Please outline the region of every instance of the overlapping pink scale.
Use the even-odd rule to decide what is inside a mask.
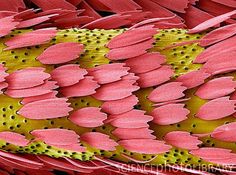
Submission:
[[[82,26],[81,28],[93,29],[97,28],[98,29],[110,29],[117,28],[121,26],[124,26],[130,24],[129,17],[129,15],[128,15],[114,14],[116,15],[111,15],[106,17],[100,18],[90,22]]]
[[[167,7],[166,8],[180,13],[184,13],[186,8],[188,7],[189,1],[190,0],[178,0],[173,2],[172,0],[155,0],[153,1],[163,6],[163,7]]]
[[[25,20],[20,22],[16,27],[19,29],[20,28],[25,28],[34,26],[50,20],[52,16],[53,17],[58,15],[56,14],[52,14],[50,15],[40,16],[30,19]]]
[[[206,103],[202,106],[201,106],[196,115],[198,117],[204,120],[214,120],[223,118],[232,115],[234,112],[235,114],[235,105],[236,101],[234,100],[230,100],[228,96],[226,97],[222,97],[214,99]]]
[[[88,132],[81,135],[81,140],[87,143],[93,147],[97,148],[102,150],[113,151],[115,150],[115,146],[119,146],[118,145],[114,140],[110,139],[108,135],[102,133],[96,132]]]
[[[152,39],[153,36],[157,33],[157,29],[153,28],[153,27],[151,24],[150,26],[146,26],[132,29],[125,32],[120,35],[117,36],[112,39],[107,45],[108,48],[112,49],[125,47],[137,44],[138,43],[144,42],[146,40]]]
[[[236,41],[236,36],[232,36],[234,37],[229,38],[214,45],[210,47],[209,47],[203,51],[203,52],[198,55],[194,61],[194,63],[205,63],[207,61],[211,61],[209,60],[214,59],[218,57],[221,57],[223,53],[224,54],[230,52],[234,50],[234,44]],[[221,49],[221,52],[218,52],[218,49]]]
[[[19,35],[16,36],[6,41],[5,43],[7,46],[6,50],[14,49],[19,48],[25,47],[38,45],[47,43],[48,42],[54,37],[56,36],[57,30],[54,28],[46,28],[44,29],[40,29],[32,31]]]
[[[42,63],[45,64],[60,64],[68,62],[74,60],[79,57],[79,56],[83,51],[84,47],[83,44],[76,43],[70,42],[66,42],[64,43],[60,43],[49,47],[40,55],[36,58]],[[70,50],[70,52],[67,51]]]
[[[211,133],[211,137],[213,137],[213,138],[228,142],[235,142],[236,138],[235,134],[236,126],[236,122],[231,122],[233,123],[226,124],[218,127]]]
[[[132,96],[129,96],[125,98],[119,100],[105,101],[102,105],[101,107],[103,111],[112,115],[121,114],[129,111],[133,109],[133,108],[138,102],[138,98],[134,95],[130,95]]]
[[[139,56],[144,54],[148,52],[146,51],[151,48],[152,48],[153,44],[155,40],[152,38],[147,40],[146,40],[142,42],[135,44],[122,47],[114,48],[110,50],[106,56],[111,60],[122,60],[130,58]]]
[[[202,68],[203,69],[207,72],[213,75],[214,75],[222,73],[227,73],[236,70],[236,61],[233,59],[235,55],[236,50],[231,50],[233,51],[223,52],[219,54],[214,58],[207,61]]]
[[[137,74],[138,73],[143,73],[151,71],[156,69],[162,66],[160,65],[166,62],[165,57],[166,56],[160,55],[162,54],[155,52],[151,52],[153,53],[148,53],[140,56],[131,58],[125,61],[126,66],[130,67],[130,71]]]
[[[85,78],[84,77],[87,73],[88,72],[84,69],[80,68],[80,66],[75,64],[70,64],[62,66],[61,66],[55,69],[50,73],[52,80],[56,81],[59,86],[62,87],[69,86],[73,85],[77,83],[81,80]]]
[[[199,87],[195,94],[201,98],[204,99],[213,99],[225,96],[230,94],[235,91],[236,86],[236,82],[234,81],[233,80],[234,77],[223,77],[219,78],[216,78],[209,81]]]
[[[127,97],[131,95],[133,94],[131,93],[141,88],[138,86],[133,84],[137,81],[133,80],[129,80],[125,79],[127,80],[120,80],[116,82],[111,83],[103,85],[99,88],[97,89],[95,95],[94,93],[93,97],[99,100],[106,101],[119,100]]]
[[[218,164],[217,163],[224,165],[235,165],[236,163],[236,155],[235,153],[231,153],[231,150],[227,149],[220,148],[216,148],[204,147],[206,148],[201,148],[197,150],[192,150],[190,153],[203,159],[204,160]]]
[[[56,1],[49,0],[45,2],[46,1],[38,0],[32,0],[32,2],[36,4],[38,6],[44,10],[59,9],[63,9],[74,10],[75,8],[75,6],[74,6],[68,2],[64,0],[54,0]]]
[[[185,24],[189,27],[187,28],[192,28],[200,24],[205,21],[210,19],[214,17],[213,15],[208,13],[205,11],[195,7],[196,6],[190,5],[189,6],[186,10],[186,13],[185,14],[181,14],[181,17],[185,20]]]
[[[22,135],[17,133],[6,131],[2,131],[4,132],[0,132],[0,140],[3,140],[7,142],[7,143],[11,143],[19,146],[27,146],[29,142],[30,141],[26,139],[25,136]]]
[[[206,47],[207,46],[214,44],[230,37],[234,35],[235,35],[236,31],[236,24],[232,24],[230,25],[224,26],[215,30],[212,31],[204,36],[201,40],[199,44],[202,46]]]
[[[167,133],[164,138],[164,139],[167,143],[176,147],[182,148],[185,149],[192,150],[199,149],[198,145],[202,143],[199,139],[198,141],[198,137],[190,135],[190,133],[189,132],[181,131],[173,131],[168,133]]]
[[[157,29],[150,25],[151,26],[147,26],[135,28],[129,30],[111,39],[107,45],[107,47],[112,49],[108,52],[107,57],[112,60],[122,60],[143,55],[143,54],[147,53],[147,49],[149,49],[152,47],[152,43],[154,43],[153,36],[157,33]]]
[[[69,116],[69,120],[76,124],[76,125],[84,127],[92,127],[90,128],[101,126],[105,123],[102,122],[107,119],[107,114],[101,112],[101,108],[95,107],[84,107],[86,108],[82,108],[75,111]]]
[[[154,102],[162,102],[175,100],[185,96],[185,94],[183,92],[187,89],[184,85],[183,87],[181,82],[171,82],[169,83],[168,83],[161,85],[156,88],[149,94],[148,99]]]
[[[150,115],[154,117],[153,122],[159,125],[168,125],[178,123],[182,121],[187,119],[187,115],[191,112],[188,109],[184,108],[184,104],[169,104],[165,105],[162,106],[158,107],[157,107],[153,109]]]
[[[194,33],[201,32],[211,27],[213,27],[231,18],[231,16],[235,15],[236,14],[236,10],[234,10],[234,11],[220,15],[211,19],[207,20],[200,24],[196,26],[192,29],[189,30],[188,33]]]
[[[75,151],[81,150],[79,151],[81,152],[85,151],[85,147],[84,149],[81,145],[80,147],[79,140],[80,136],[75,133],[74,131],[65,129],[59,129],[56,128],[52,129],[48,129],[34,130],[30,133],[36,138],[34,139],[42,141],[49,145],[64,149],[68,149],[73,150],[71,149],[75,148]]]
[[[58,82],[52,81],[45,81],[44,84],[37,86],[29,88],[17,89],[7,89],[5,93],[7,95],[14,98],[18,98],[31,97],[42,95],[43,95],[47,94],[51,92],[58,87],[56,84]]]
[[[145,111],[140,110],[136,110],[134,109],[130,111],[125,113],[114,115],[110,115],[108,118],[109,123],[114,126],[120,128],[138,128],[149,127],[148,122],[153,120],[153,117],[148,115],[144,115]]]
[[[192,71],[180,76],[176,79],[177,82],[181,82],[183,85],[184,86],[188,88],[189,89],[196,87],[204,83],[207,78],[210,77],[210,74],[203,70],[195,70],[197,71]]]
[[[141,88],[145,88],[159,85],[166,82],[171,79],[171,78],[174,74],[174,72],[170,66],[166,65],[163,66],[157,69],[144,73],[140,74],[137,74],[138,78],[139,76],[138,84]]]
[[[107,64],[98,66],[94,68],[89,69],[89,75],[94,77],[94,80],[98,82],[100,85],[103,84],[111,83],[122,79],[120,78],[128,74],[129,67],[126,67],[124,63],[114,63],[112,64]]]
[[[164,141],[155,140],[151,139],[131,139],[127,140],[122,140],[118,142],[119,144],[120,145],[124,147],[126,149],[135,152],[147,154],[158,154],[168,152],[171,148],[171,146],[167,145],[166,145]]]
[[[36,101],[29,103],[25,104],[17,113],[27,118],[32,119],[40,120],[41,119],[47,119],[54,118],[63,117],[67,116],[72,109],[73,108],[69,107],[70,103],[66,103],[68,99],[64,98],[51,98],[53,99],[48,99]]]
[[[124,140],[135,139],[155,139],[155,136],[151,134],[155,131],[153,131],[149,129],[147,128],[149,127],[145,127],[141,128],[117,128],[111,133],[120,139]]]
[[[91,76],[85,76],[84,79],[81,80],[77,83],[73,85],[61,88],[60,92],[63,96],[68,97],[78,97],[91,95],[96,93],[97,91],[95,90],[101,86],[94,80],[95,79]]]
[[[41,100],[51,99],[52,98],[56,98],[56,96],[58,93],[57,91],[54,91],[50,92],[46,94],[35,96],[22,98],[24,99],[21,101],[21,104],[25,105],[25,104]]]
[[[50,74],[43,72],[46,70],[43,68],[37,67],[33,67],[31,68],[27,68],[16,71],[10,74],[6,77],[6,81],[8,84],[8,89],[12,89],[14,90],[21,89],[25,89],[30,88],[44,84],[45,80],[47,80],[50,76]]]
[[[0,18],[0,24],[1,22],[0,31],[0,37],[2,37],[8,35],[12,30],[16,28],[16,26],[20,23],[16,21],[15,22],[13,16],[7,16],[9,17]]]

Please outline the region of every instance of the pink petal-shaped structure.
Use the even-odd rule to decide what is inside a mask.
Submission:
[[[197,150],[192,150],[190,153],[203,159],[209,162],[218,163],[222,164],[223,165],[236,165],[236,155],[235,153],[231,153],[231,150],[227,149],[219,148],[210,148],[204,147],[206,148],[201,148]]]
[[[16,26],[20,23],[16,21],[14,21],[14,17],[12,16],[8,16],[10,17],[1,18],[0,21],[1,26],[0,27],[0,37],[2,37],[8,35],[12,30],[16,28]]]
[[[187,88],[181,85],[183,84],[180,82],[171,82],[169,83],[164,84],[160,86],[159,86],[155,89],[149,94],[148,99],[152,101],[153,102],[162,102],[175,100],[179,98],[183,97],[186,95],[182,92],[185,91]]]
[[[157,138],[153,135],[152,134],[154,131],[151,130],[146,127],[147,128],[143,127],[145,128],[116,128],[113,132],[112,130],[112,134],[119,138],[120,139],[124,140],[137,139],[153,139]]]
[[[130,111],[122,114],[114,115],[109,116],[108,121],[111,120],[110,124],[116,127],[121,128],[141,128],[150,126],[147,123],[153,120],[153,117],[148,115],[144,115],[145,111],[140,110],[136,110],[134,109]]]
[[[193,71],[180,76],[176,79],[177,82],[181,82],[183,85],[184,86],[188,88],[189,89],[196,87],[204,83],[207,78],[210,77],[210,74],[205,72],[204,70],[195,70],[197,71]]]
[[[50,41],[51,39],[52,38],[56,36],[57,30],[54,28],[43,28],[45,29],[40,29],[32,31],[19,35],[16,36],[6,41],[5,43],[8,47],[5,49],[7,50],[19,48],[44,44]]]
[[[221,159],[224,158],[228,158],[232,157],[232,154],[230,149],[216,148],[209,148],[211,147],[207,148],[207,147],[205,148],[201,148],[197,150],[192,150],[190,153],[196,156],[198,156],[202,158]]]
[[[9,74],[5,72],[6,70],[6,69],[3,64],[0,64],[0,82],[6,81],[5,80],[5,79]]]
[[[188,109],[184,108],[184,104],[166,104],[168,105],[161,106],[156,108],[152,111],[150,115],[154,117],[153,122],[160,125],[165,125],[174,124],[182,121],[186,119],[187,119],[187,115],[191,112]]]
[[[6,89],[8,90],[4,93],[10,96],[11,97],[16,98],[31,97],[47,94],[54,91],[52,90],[55,89],[59,86],[57,86],[55,81],[46,81],[44,84],[30,88],[24,89]]]
[[[217,55],[221,55],[232,51],[236,48],[234,48],[236,40],[236,36],[232,36],[234,37],[229,38],[214,45],[209,47],[199,54],[194,61],[194,63],[203,63],[211,59],[215,59],[215,57],[220,57]],[[221,49],[221,52],[218,52],[219,49]]]
[[[40,0],[32,0],[33,4],[34,3],[45,11],[53,9],[61,9],[74,10],[77,8],[65,0],[46,0],[48,1]]]
[[[79,81],[79,83],[75,84],[74,85],[62,88],[60,91],[65,97],[78,97],[90,95],[95,94],[96,92],[95,90],[99,87],[100,87],[97,82],[92,79],[94,78],[90,76],[86,76],[85,78]]]
[[[189,28],[193,28],[198,25],[205,21],[210,19],[214,17],[214,16],[200,9],[195,7],[196,6],[189,5],[187,9],[186,8],[186,13],[182,15],[182,17],[185,21],[185,23],[188,27]],[[195,0],[197,1],[199,0]]]
[[[102,105],[101,107],[104,112],[114,115],[115,114],[120,114],[126,112],[127,112],[133,109],[134,106],[138,103],[138,99],[135,95],[131,95],[131,96],[118,100],[110,101],[105,101]]]
[[[176,1],[168,0],[153,0],[153,2],[155,2],[159,4],[164,7],[177,12],[181,13],[185,13],[185,9],[189,8],[188,7],[189,0],[174,0]]]
[[[97,19],[82,26],[81,28],[93,29],[97,28],[98,29],[107,29],[120,28],[118,27],[123,26],[128,24],[131,22],[128,19],[129,16],[128,15],[114,14],[116,15],[112,15]]]
[[[221,140],[222,141],[231,142],[235,142],[236,140],[236,134],[235,136],[236,128],[236,122],[231,122],[233,123],[225,124],[223,125],[218,127],[211,133],[211,137],[217,139]]]
[[[147,11],[151,12],[151,13],[150,17],[153,18],[160,18],[164,20],[167,20],[168,16],[169,18],[171,17],[172,19],[170,20],[176,23],[181,23],[181,18],[177,16],[172,12],[158,4],[153,1],[139,0],[134,1],[139,4],[142,8],[145,11]]]
[[[75,84],[79,82],[80,80],[84,79],[84,77],[87,73],[88,72],[84,69],[80,68],[80,66],[76,64],[66,64],[68,65],[61,66],[55,69],[50,73],[53,81],[54,79],[60,87],[70,86]]]
[[[44,72],[45,70],[45,68],[33,67],[31,68],[27,68],[16,71],[10,74],[9,75],[6,79],[6,81],[8,84],[8,89],[23,89],[30,88],[44,84],[44,81],[49,78],[50,78],[50,74]]]
[[[114,12],[120,13],[121,12],[131,11],[135,11],[139,9],[141,9],[141,7],[133,1],[131,0],[120,0],[119,2],[111,0],[97,0],[99,1],[95,3],[100,3],[104,6],[108,7],[110,9]],[[122,6],[121,4],[122,2]]]
[[[209,60],[203,65],[202,70],[203,68],[206,72],[211,74],[214,75],[221,73],[227,73],[236,70],[236,62],[234,58],[236,52],[234,49],[233,51],[227,52],[223,52],[217,55],[216,54],[214,59],[211,59]]]
[[[155,33],[156,35],[157,31],[152,25],[148,25],[150,26],[139,27],[141,28],[135,28],[127,31],[115,37],[108,43],[107,47],[111,49],[130,46],[144,41],[152,38]]]
[[[34,26],[47,21],[50,20],[51,17],[56,16],[58,15],[56,14],[53,14],[49,15],[41,16],[25,20],[20,22],[16,27],[19,28],[25,28]]]
[[[79,139],[79,135],[77,135],[74,131],[65,129],[51,128],[53,129],[40,129],[31,131],[31,133],[35,138],[37,140],[41,140],[50,145],[69,145],[77,143]]]
[[[100,108],[96,107],[87,107],[79,109],[74,112],[69,116],[69,120],[73,122],[75,124],[79,126],[86,127],[96,127],[101,126],[105,123],[102,122],[107,119],[107,114],[103,113]]]
[[[114,141],[115,140],[110,139],[108,135],[97,132],[88,132],[81,135],[81,140],[87,143],[93,147],[95,147],[95,148],[109,151],[113,151],[115,150],[115,146],[119,145]]]
[[[159,154],[167,152],[171,149],[171,146],[165,144],[164,141],[155,140],[151,139],[131,139],[129,140],[122,140],[118,142],[118,143],[126,149],[133,152],[148,154]]]
[[[49,93],[37,96],[28,97],[24,98],[21,102],[21,104],[25,105],[25,104],[37,101],[48,99],[56,98],[56,96],[58,92],[56,91],[51,91],[53,92],[49,92]]]
[[[143,55],[136,57],[127,59],[125,62],[128,67],[130,67],[130,72],[137,73],[143,73],[151,71],[156,69],[162,66],[160,65],[166,62],[165,57],[166,56],[164,56],[157,52],[150,52],[152,53],[147,53]]]
[[[144,54],[147,53],[147,50],[153,47],[153,44],[155,40],[152,38],[145,41],[132,45],[124,47],[119,48],[111,49],[106,56],[111,60],[122,60],[130,58],[139,56]]]
[[[200,148],[197,146],[202,143],[202,142],[198,140],[198,137],[190,135],[190,133],[189,132],[181,131],[174,131],[167,133],[164,138],[165,142],[176,147],[183,148],[183,149],[192,150]]]
[[[204,36],[200,41],[199,45],[205,47],[211,45],[228,38],[236,34],[236,24],[230,24],[232,25],[227,25],[212,31],[212,32],[209,33]]]
[[[135,83],[136,85],[136,81],[140,78],[133,73],[130,73],[122,77],[122,80],[129,80],[133,81],[131,80],[135,81],[134,85]]]
[[[62,117],[67,116],[71,110],[73,109],[69,107],[69,103],[67,103],[67,99],[63,98],[52,98],[54,99],[49,99],[37,101],[24,105],[18,112],[21,115],[27,118],[32,119],[38,120],[39,119],[46,119]]]
[[[171,76],[173,76],[174,73],[170,66],[166,66],[166,65],[152,71],[136,75],[141,78],[138,81],[139,86],[142,88],[150,87],[158,85],[163,83],[169,80],[170,80]]]
[[[108,84],[103,85],[99,88],[96,90],[96,94],[93,95],[93,97],[99,100],[105,101],[116,100],[122,99],[127,97],[133,94],[131,93],[139,89],[139,87],[135,85],[132,85],[136,82],[132,80],[121,80],[119,81]]]
[[[74,60],[79,57],[79,55],[83,52],[84,48],[83,44],[76,43],[72,42],[64,42],[66,43],[61,43],[51,46],[45,50],[42,54],[37,57],[37,58],[41,63],[46,64],[60,64],[68,62]],[[67,51],[70,50],[70,52]]]
[[[226,13],[222,15],[220,15],[216,17],[210,19],[200,24],[192,29],[189,30],[188,33],[195,33],[203,31],[211,27],[213,27],[231,18],[231,16],[235,15],[236,14],[236,10],[234,10],[234,11]]]
[[[230,100],[229,97],[222,97],[220,98],[219,98],[212,100],[208,102],[202,106],[200,108],[196,115],[198,117],[204,120],[214,120],[219,119],[232,115],[235,111],[235,106],[234,108],[236,101],[234,100]]]
[[[6,131],[2,131],[4,132],[0,132],[0,140],[7,141],[5,142],[20,146],[27,146],[29,142],[30,141],[26,139],[25,136],[21,135],[22,134]]]
[[[121,77],[127,75],[128,73],[129,67],[125,67],[125,64],[123,63],[111,63],[113,64],[108,64],[102,65],[89,69],[89,75],[94,77],[94,81],[95,80],[100,84],[105,84],[113,82],[120,80],[121,80]]]
[[[235,77],[219,77],[221,78],[216,78],[212,80],[208,81],[208,82],[200,86],[201,87],[197,90],[195,94],[201,98],[204,99],[213,99],[221,97],[228,95],[233,92],[235,91],[236,86],[236,82],[233,81],[233,78]]]

